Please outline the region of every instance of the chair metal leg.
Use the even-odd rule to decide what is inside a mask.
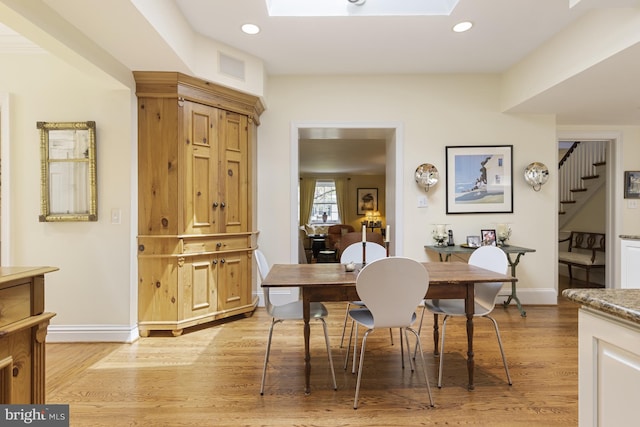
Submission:
[[[352,374],[356,374],[357,352],[358,332],[358,325],[354,325],[354,342],[353,355],[352,370]]]
[[[404,333],[404,337],[406,344],[407,355],[409,360],[410,366],[411,371],[414,372],[415,370],[415,366],[413,358],[411,356],[409,341],[407,332],[407,328],[401,328],[400,331],[400,337],[402,341],[403,331]],[[403,356],[403,360],[404,362],[404,357]],[[403,364],[403,369],[404,367],[404,363]]]
[[[272,322],[270,326],[267,345],[265,356],[261,386],[260,390],[260,394],[263,395],[264,391],[265,382],[266,376],[267,364],[269,359],[270,349],[272,339],[273,329],[275,324],[282,321],[273,319],[272,318]]]
[[[427,367],[425,361],[424,355],[421,344],[420,337],[418,332],[411,328],[405,328],[405,335],[406,331],[410,331],[416,336],[417,346],[420,350],[420,354],[423,367],[423,371],[428,393],[431,408],[435,405],[432,396],[429,379],[428,380]]]
[[[317,320],[319,320],[322,322],[327,350],[328,358],[330,366],[331,371],[334,390],[337,390],[337,386],[333,362],[329,338],[327,324],[326,326],[326,321],[321,318]]]
[[[422,314],[420,319],[419,326],[417,331],[418,335],[422,332],[421,331],[423,323],[424,315],[426,310],[426,306],[423,305],[422,310]],[[417,350],[417,342],[416,344],[416,348],[414,350],[413,357],[414,361],[416,356]]]
[[[358,374],[354,402],[354,409],[357,409],[358,403],[359,391],[360,387],[363,368],[364,357],[365,353],[366,343],[368,335],[373,329],[368,329],[365,333],[363,339],[360,358]],[[357,327],[356,330],[357,332]],[[355,350],[355,345],[354,348]]]
[[[450,316],[445,316],[443,320],[442,327],[442,334],[440,346],[440,358],[439,365],[438,384],[438,388],[442,388],[442,380],[444,360],[444,349],[445,341],[446,323]]]
[[[404,361],[404,351],[403,336],[403,332],[401,327],[400,329],[400,335],[399,340],[400,338],[401,354],[401,366],[403,370],[405,368]],[[407,342],[407,346],[408,348],[408,344]]]
[[[346,371],[348,366],[348,361],[349,357],[353,334],[353,320],[349,336],[349,340],[348,342],[346,354],[345,356],[344,367],[343,369]]]
[[[349,309],[351,305],[348,301],[345,314],[345,318],[344,321],[342,334],[340,344],[340,348],[343,348],[343,343],[346,330],[346,326],[349,315]]]
[[[499,346],[503,362],[509,385],[512,385],[512,381],[510,375],[506,359],[504,352],[500,334],[497,322],[491,317],[492,316],[486,315],[482,317],[485,317],[491,320],[494,326]]]

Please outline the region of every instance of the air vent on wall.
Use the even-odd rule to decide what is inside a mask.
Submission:
[[[234,58],[223,53],[219,53],[219,72],[226,75],[245,81],[245,65],[244,61]]]

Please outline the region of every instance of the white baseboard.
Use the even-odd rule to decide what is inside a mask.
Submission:
[[[516,294],[522,305],[557,305],[557,290],[553,288],[523,288],[521,289],[516,289]],[[503,289],[500,294],[499,301],[505,301],[511,293],[510,286],[509,289]],[[511,305],[515,305],[512,299]]]
[[[116,325],[49,325],[46,340],[47,343],[95,342],[108,342],[131,343],[139,339],[139,333],[137,325],[128,326]]]

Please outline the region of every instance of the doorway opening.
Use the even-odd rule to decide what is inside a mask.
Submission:
[[[401,255],[403,243],[402,235],[403,225],[402,221],[403,215],[401,201],[403,197],[402,182],[402,163],[403,127],[401,123],[361,123],[329,122],[323,123],[300,122],[292,124],[290,135],[291,159],[291,188],[291,240],[291,263],[298,263],[298,257],[299,235],[298,212],[299,208],[298,191],[299,180],[301,171],[300,155],[302,140],[313,140],[312,144],[318,146],[324,142],[341,140],[343,148],[352,150],[351,155],[366,150],[367,144],[373,144],[373,140],[382,141],[384,152],[383,168],[385,177],[385,203],[386,223],[392,226],[394,239],[390,242],[390,252],[396,255]],[[326,163],[323,167],[328,171],[329,167]],[[325,161],[327,156],[322,156]]]
[[[619,234],[619,229],[621,222],[621,198],[616,196],[620,191],[622,185],[621,178],[617,176],[616,171],[621,170],[622,136],[617,132],[558,132],[558,145],[562,141],[579,141],[586,144],[604,141],[606,145],[605,152],[606,163],[604,174],[605,183],[600,191],[604,193],[599,195],[600,200],[604,200],[604,210],[601,214],[603,222],[602,226],[606,235],[606,266],[604,274],[604,287],[609,288],[615,288],[620,279],[620,269],[615,260],[619,259],[619,251],[616,238]],[[562,237],[561,233],[560,220],[556,229],[556,242]],[[560,212],[560,200],[558,200],[558,212]],[[575,231],[596,231],[595,229]],[[580,219],[575,222],[580,227]],[[556,282],[556,289],[561,290]],[[560,271],[558,265],[558,276]]]

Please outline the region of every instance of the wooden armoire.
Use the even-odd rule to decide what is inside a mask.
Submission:
[[[257,124],[264,108],[259,98],[176,72],[134,72],[138,106],[138,325],[141,336],[148,336],[152,330],[167,330],[178,336],[185,328],[231,316],[251,313],[257,305],[258,298],[252,296],[252,257],[257,238],[252,219],[252,148],[255,144]]]

